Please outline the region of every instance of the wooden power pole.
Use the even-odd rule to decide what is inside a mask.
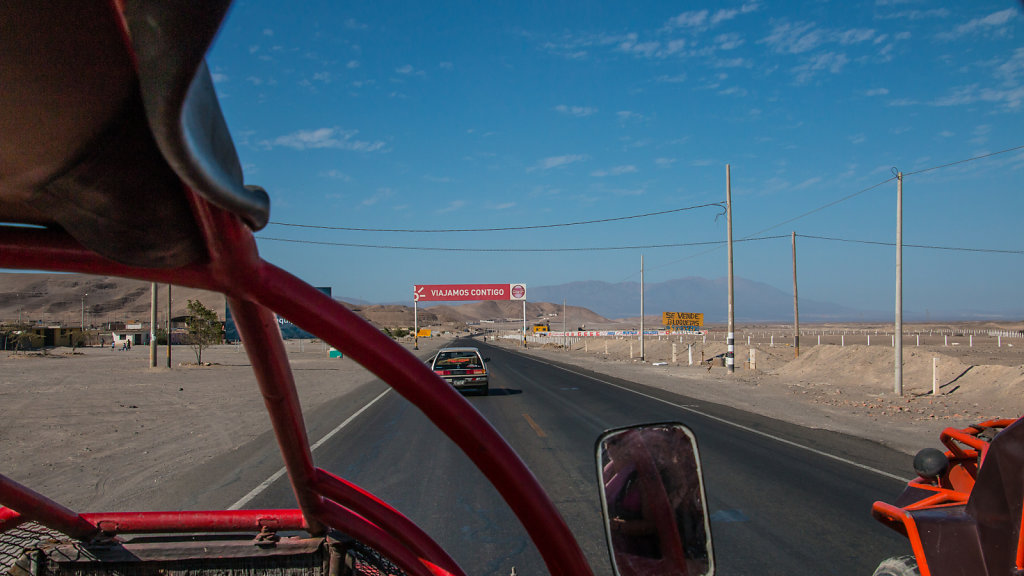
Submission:
[[[894,362],[895,366],[894,383],[894,393],[898,396],[903,396],[902,359],[902,249],[903,244],[902,237],[902,212],[903,180],[902,172],[897,172],[897,222],[896,273],[895,318]]]
[[[157,367],[157,340],[156,336],[157,324],[157,314],[158,300],[157,283],[153,282],[151,285],[151,304],[150,327],[150,341],[149,345],[150,355],[150,367]]]
[[[726,195],[727,224],[728,280],[728,318],[726,364],[728,373],[732,374],[735,370],[735,342],[734,291],[733,262],[734,264],[733,247],[732,214],[731,197],[731,184],[730,165],[726,164],[726,171],[727,186]]]
[[[792,256],[793,278],[794,308],[794,339],[795,357],[799,357],[800,339],[798,301],[797,270],[796,247],[796,241],[795,230],[792,233]]]

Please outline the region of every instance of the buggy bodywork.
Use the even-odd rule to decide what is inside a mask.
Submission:
[[[939,437],[947,449],[933,470],[918,470],[920,476],[913,480],[893,504],[876,501],[871,513],[879,521],[907,537],[911,544],[917,566],[922,576],[965,574],[984,576],[1014,576],[1024,573],[1024,508],[1024,483],[1024,420],[1004,420],[987,421],[962,429],[946,428]]]

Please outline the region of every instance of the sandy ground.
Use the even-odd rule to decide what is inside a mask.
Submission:
[[[124,352],[104,348],[58,349],[46,353],[0,355],[0,472],[73,508],[85,510],[118,509],[118,494],[140,493],[242,445],[270,428],[245,352],[227,344],[206,350],[203,357],[211,366],[184,365],[195,360],[191,349],[176,348],[173,369],[149,367],[147,347]],[[633,340],[595,339],[575,342],[570,350],[550,345],[530,344],[528,352],[712,402],[725,404],[815,428],[823,428],[869,438],[910,454],[925,446],[936,445],[939,431],[946,426],[962,426],[991,417],[1018,417],[1024,410],[1024,345],[989,349],[946,346],[905,348],[905,395],[893,395],[893,355],[891,347],[877,345],[809,346],[794,360],[792,347],[760,345],[756,348],[756,370],[747,368],[748,349],[741,345],[735,374],[729,375],[721,365],[688,365],[687,342],[647,340],[644,363],[639,360],[639,343]],[[350,359],[329,359],[322,343],[289,341],[287,345],[303,407],[306,413],[375,379]],[[695,362],[725,353],[725,344],[694,342]],[[932,358],[940,358],[940,395],[931,396]],[[421,356],[446,343],[446,339],[421,339]],[[516,340],[498,340],[499,345],[518,347]],[[159,348],[158,363],[165,366],[165,348]]]
[[[894,354],[890,337],[876,337],[869,347],[864,336],[847,337],[845,347],[836,336],[836,344],[804,345],[798,358],[791,347],[777,337],[778,346],[765,342],[747,346],[745,338],[737,338],[736,370],[731,376],[721,362],[727,345],[695,337],[649,338],[644,342],[644,361],[640,361],[640,344],[636,339],[590,338],[577,340],[567,349],[559,343],[541,344],[543,338],[535,338],[526,349],[532,353],[711,402],[724,404],[813,428],[833,430],[872,440],[912,455],[925,446],[939,446],[938,435],[946,426],[962,427],[992,418],[1014,418],[1024,415],[1024,341],[986,338],[953,338],[933,337],[934,344],[918,346],[909,338],[903,348],[903,396],[895,395]],[[516,340],[498,339],[499,344],[519,348]],[[755,369],[749,368],[750,348],[754,349]],[[688,346],[692,346],[694,365],[690,367]],[[940,394],[933,395],[933,376]],[[701,359],[715,359],[710,366]]]
[[[76,510],[119,510],[119,494],[140,493],[238,447],[271,428],[247,355],[238,345],[223,345],[204,350],[202,360],[210,366],[196,366],[194,351],[184,346],[173,349],[172,369],[166,368],[166,347],[158,347],[158,368],[149,367],[149,347],[136,347],[126,352],[105,348],[58,348],[47,353],[3,353],[0,365],[0,472]],[[290,341],[286,344],[304,413],[376,379],[351,359],[329,358],[323,343]],[[442,339],[422,340],[418,354],[422,356],[443,345]]]

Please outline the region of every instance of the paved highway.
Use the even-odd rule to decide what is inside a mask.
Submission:
[[[893,499],[902,488],[898,477],[906,476],[910,458],[866,441],[800,427],[568,367],[563,367],[477,342],[490,361],[491,395],[469,397],[470,402],[506,437],[545,486],[579,539],[598,575],[611,573],[600,518],[594,451],[595,438],[605,429],[639,422],[682,421],[695,430],[701,452],[719,574],[870,575],[880,559],[909,551],[906,542],[870,518],[870,504],[877,499]],[[425,528],[471,574],[508,575],[514,565],[518,575],[545,574],[545,567],[512,514],[471,463],[414,408],[392,391],[382,396],[314,452],[317,465],[345,477],[378,494]],[[313,441],[374,399],[385,387],[363,390],[357,401],[340,404],[309,418]],[[294,500],[286,481],[274,481],[244,505],[248,508],[294,506]],[[254,486],[264,478],[246,480]]]

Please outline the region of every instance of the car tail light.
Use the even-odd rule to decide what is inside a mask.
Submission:
[[[435,373],[441,376],[445,376],[450,375],[450,371],[446,370],[435,370]]]
[[[480,375],[486,374],[486,370],[480,369],[476,369],[478,370],[471,370],[467,371],[467,374]]]

